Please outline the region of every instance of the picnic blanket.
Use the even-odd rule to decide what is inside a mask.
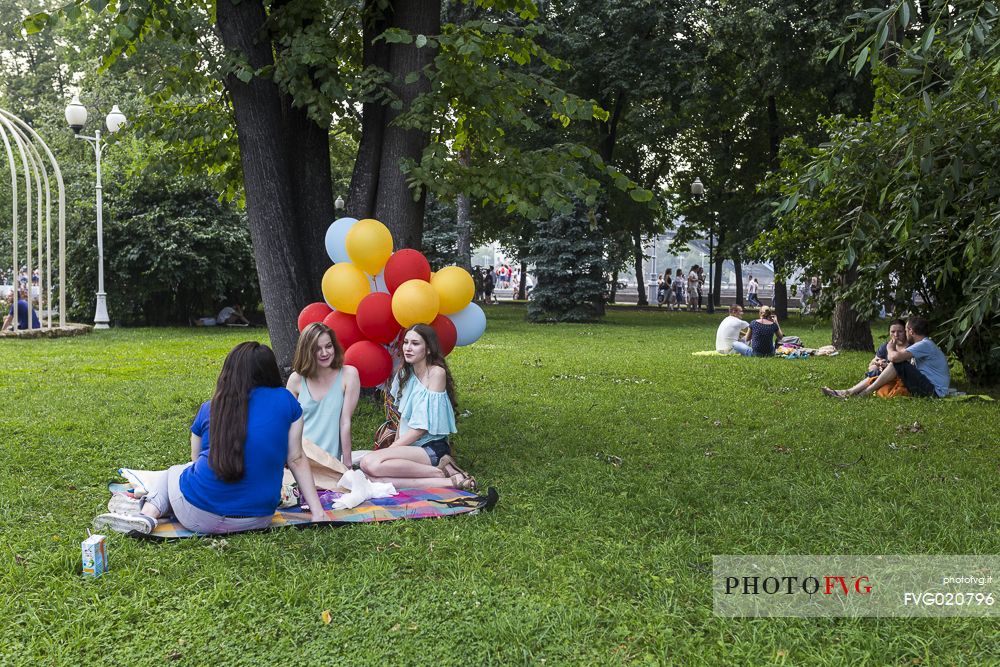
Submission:
[[[449,488],[415,489],[399,489],[396,496],[369,500],[351,509],[331,509],[324,503],[327,521],[314,523],[310,521],[310,514],[297,507],[276,510],[270,527],[260,530],[273,530],[278,528],[331,527],[405,519],[420,519],[472,514],[492,509],[500,497],[495,488],[490,487],[484,497],[472,492]],[[152,533],[147,535],[133,531],[129,536],[158,541],[186,538],[200,535],[187,529],[174,519],[161,519]],[[127,492],[129,486],[123,483],[109,483],[108,488],[111,493]]]

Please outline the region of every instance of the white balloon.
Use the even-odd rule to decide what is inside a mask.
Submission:
[[[457,313],[446,315],[456,327],[457,335],[456,346],[464,346],[472,344],[482,336],[486,328],[486,317],[484,312],[474,301]]]
[[[373,277],[373,276],[366,274],[371,288],[371,292],[380,292],[388,294],[389,292],[385,282],[384,274],[384,270]]]
[[[325,240],[325,244],[327,252],[331,260],[335,263],[351,262],[346,249],[346,237],[351,228],[359,220],[349,217],[343,217],[331,224],[326,233]]]

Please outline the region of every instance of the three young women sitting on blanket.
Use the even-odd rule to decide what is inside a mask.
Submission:
[[[256,342],[245,342],[236,346],[226,357],[212,399],[201,406],[191,428],[192,453],[196,461],[169,468],[139,502],[138,512],[101,514],[93,524],[99,528],[106,526],[120,532],[151,533],[159,518],[173,515],[186,528],[198,533],[216,534],[268,527],[279,504],[284,468],[289,467],[310,509],[312,521],[323,521],[326,517],[316,492],[309,462],[302,452],[303,417],[301,407],[292,394],[283,387],[274,354],[268,347]]]

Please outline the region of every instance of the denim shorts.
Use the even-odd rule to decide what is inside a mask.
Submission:
[[[450,444],[447,438],[442,438],[422,444],[421,447],[427,454],[430,460],[430,465],[437,466],[441,458],[451,454]]]

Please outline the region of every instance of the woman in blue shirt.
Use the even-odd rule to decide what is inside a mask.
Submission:
[[[96,528],[107,526],[116,531],[151,533],[159,517],[172,515],[189,530],[210,535],[269,527],[279,503],[284,467],[288,465],[311,509],[312,521],[324,521],[326,517],[316,492],[309,463],[302,451],[302,411],[294,396],[283,387],[274,354],[268,347],[256,342],[245,342],[236,346],[226,358],[211,401],[202,405],[192,426],[192,449],[198,453],[195,461],[167,469],[142,499],[138,513],[110,513],[100,515],[95,521]]]
[[[775,340],[782,338],[784,334],[780,328],[773,308],[769,306],[761,306],[758,320],[751,321],[745,340],[752,350],[752,356],[764,357],[769,356],[774,356],[775,350]]]
[[[429,488],[450,486],[472,490],[477,487],[475,479],[459,468],[450,454],[449,435],[456,432],[454,384],[436,333],[429,325],[418,324],[409,328],[403,337],[402,350],[403,362],[393,383],[392,393],[396,396],[400,414],[400,422],[396,437],[390,446],[367,455],[361,461],[361,470],[374,481],[389,482],[400,488]]]

